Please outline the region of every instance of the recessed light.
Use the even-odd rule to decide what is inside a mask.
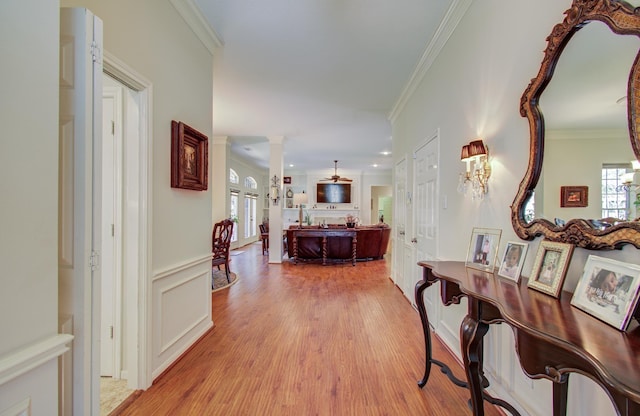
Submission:
[[[294,164],[289,164],[290,169],[291,168],[294,167]]]
[[[375,168],[379,167],[378,166],[378,164],[373,164],[372,166]]]
[[[391,152],[387,151],[383,151],[379,153],[382,153],[380,154],[387,156],[391,154]]]

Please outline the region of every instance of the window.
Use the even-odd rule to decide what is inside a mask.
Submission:
[[[231,241],[235,243],[238,239],[237,233],[238,225],[238,212],[239,192],[233,189],[230,194],[230,218],[235,221]]]
[[[244,187],[250,189],[257,189],[257,182],[254,178],[249,176],[245,180]]]
[[[602,171],[602,218],[607,218],[611,217],[623,220],[628,219],[629,203],[628,192],[620,186],[622,184],[621,175],[631,171],[631,164],[603,164]]]
[[[256,236],[257,231],[256,230],[257,226],[256,221],[256,215],[257,195],[253,194],[246,194],[244,198],[245,219],[244,222],[245,227],[244,230],[244,238],[246,239],[251,237]]]
[[[238,174],[232,169],[230,169],[229,176],[229,182],[233,184],[239,184],[240,180]]]

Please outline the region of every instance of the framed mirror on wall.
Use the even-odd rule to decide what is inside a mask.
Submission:
[[[530,151],[528,167],[512,206],[512,223],[517,236],[528,240],[540,235],[551,241],[570,243],[586,249],[615,249],[629,243],[640,249],[640,204],[633,204],[640,195],[640,171],[633,171],[632,161],[640,160],[640,114],[640,65],[638,58],[640,47],[640,13],[636,14],[635,7],[625,1],[607,0],[574,0],[563,21],[555,26],[547,39],[547,46],[541,66],[522,96],[520,110],[522,116],[528,118],[530,129]],[[584,189],[589,199],[578,204],[566,204],[562,189]]]

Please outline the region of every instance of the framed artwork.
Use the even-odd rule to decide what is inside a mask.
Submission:
[[[524,243],[509,241],[506,245],[501,261],[499,271],[498,269],[498,275],[519,282],[522,268],[528,247],[528,244]]]
[[[497,229],[481,228],[473,228],[466,261],[465,266],[485,271],[493,272],[495,267],[496,260],[501,234],[501,230]]]
[[[208,184],[208,137],[182,122],[172,121],[171,126],[171,187],[200,191],[207,190]]]
[[[588,207],[588,186],[561,186],[561,207]]]
[[[573,250],[573,245],[565,243],[550,242],[543,240],[540,244],[534,262],[533,270],[530,278],[527,286],[557,298],[561,292],[562,286]]]
[[[284,176],[283,179],[283,183],[286,184],[290,184],[292,183],[292,179],[291,176]]]
[[[637,304],[640,282],[640,266],[611,259],[590,255],[587,260],[582,277],[579,281],[571,300],[571,304],[619,330],[626,331]]]

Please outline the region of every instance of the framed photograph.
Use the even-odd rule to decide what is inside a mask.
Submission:
[[[498,271],[498,275],[518,282],[520,279],[521,270],[525,260],[526,252],[528,248],[528,244],[524,243],[509,241],[506,245],[501,261],[500,267]]]
[[[561,186],[561,207],[588,207],[588,186]]]
[[[283,181],[284,184],[290,184],[292,183],[292,179],[291,176],[284,176]]]
[[[527,286],[557,298],[561,292],[562,286],[573,250],[573,245],[564,243],[549,242],[543,240],[540,244],[534,262],[533,270],[530,278]]]
[[[200,191],[207,190],[208,182],[208,137],[182,122],[172,121],[171,126],[171,187]]]
[[[501,230],[497,229],[481,228],[473,228],[465,266],[485,271],[493,272],[495,267],[496,260],[501,234]]]
[[[571,300],[571,304],[621,331],[626,331],[637,304],[640,282],[640,266],[606,258],[590,255],[587,260],[582,277],[579,281]]]

